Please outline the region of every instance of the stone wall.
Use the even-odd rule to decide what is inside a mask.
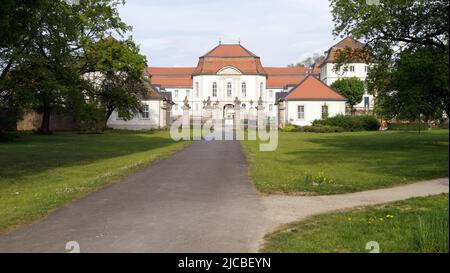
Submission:
[[[52,113],[50,119],[50,130],[55,131],[63,131],[76,130],[77,126],[76,122],[73,116],[69,114],[65,113]],[[18,131],[31,131],[36,130],[40,127],[42,120],[42,114],[35,112],[29,112],[24,114],[23,119],[17,123],[17,127],[16,127]]]

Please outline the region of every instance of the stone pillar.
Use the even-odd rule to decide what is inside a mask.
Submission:
[[[264,107],[262,98],[260,97],[257,103],[258,105],[256,106],[257,112],[257,127],[260,129],[265,128],[266,122],[266,116],[264,112],[265,107]]]
[[[284,100],[280,100],[278,104],[278,124],[280,129],[285,128],[286,124],[286,109]]]
[[[191,108],[189,104],[189,100],[188,100],[187,96],[186,96],[183,102],[184,103],[182,107],[183,111],[183,118],[182,116],[183,122],[183,127],[184,129],[187,125],[189,129],[190,127],[190,111],[189,111]]]

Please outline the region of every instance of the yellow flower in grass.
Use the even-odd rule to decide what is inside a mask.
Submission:
[[[394,218],[394,215],[387,214],[386,217],[387,218],[391,219]]]
[[[353,220],[351,219],[353,218],[349,217],[346,219],[350,222]]]

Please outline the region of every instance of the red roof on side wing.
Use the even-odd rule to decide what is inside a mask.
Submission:
[[[149,67],[145,70],[151,75],[192,75],[195,69],[195,67]]]
[[[267,88],[284,88],[289,85],[295,85],[299,83],[305,79],[309,74],[319,74],[320,70],[303,67],[263,67],[268,74],[267,84]]]
[[[193,84],[192,78],[192,74],[195,69],[194,67],[149,67],[145,70],[150,76],[150,82],[155,85],[160,85],[163,87],[177,87],[192,88]]]
[[[307,74],[308,72],[308,68],[306,67],[264,67],[265,71],[270,75],[292,75]]]
[[[309,75],[286,95],[285,100],[331,100],[346,101],[346,98],[341,95],[315,77],[316,76]]]
[[[269,75],[266,84],[268,89],[269,88],[284,88],[289,85],[295,85],[304,80],[307,75],[305,74],[303,75],[291,75],[283,76],[273,75]]]

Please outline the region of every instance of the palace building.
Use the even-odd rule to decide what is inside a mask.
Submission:
[[[239,101],[241,111],[249,111],[257,106],[258,101],[262,102],[268,121],[277,119],[284,124],[310,125],[313,120],[322,118],[325,111],[330,116],[346,113],[346,99],[327,86],[339,78],[356,76],[364,80],[367,73],[365,64],[349,64],[350,69],[345,73],[333,72],[333,56],[338,48],[360,46],[360,43],[350,38],[346,38],[326,52],[327,56],[323,62],[309,67],[268,67],[264,66],[259,56],[250,51],[240,44],[220,44],[200,57],[195,67],[149,67],[145,70],[149,76],[153,91],[161,94],[160,98],[154,95],[152,100],[143,100],[144,111],[128,121],[122,121],[115,112],[108,121],[108,127],[124,129],[143,129],[162,128],[168,126],[170,120],[174,120],[183,114],[183,106],[186,100],[190,105],[189,116],[202,116],[206,100],[210,101],[219,108],[224,118],[231,118],[237,100]],[[372,98],[367,95],[361,104],[367,108],[372,107]],[[281,101],[283,108],[278,109]],[[280,109],[285,111],[280,115]],[[161,111],[161,106],[166,111]],[[170,99],[171,103],[166,102]]]

